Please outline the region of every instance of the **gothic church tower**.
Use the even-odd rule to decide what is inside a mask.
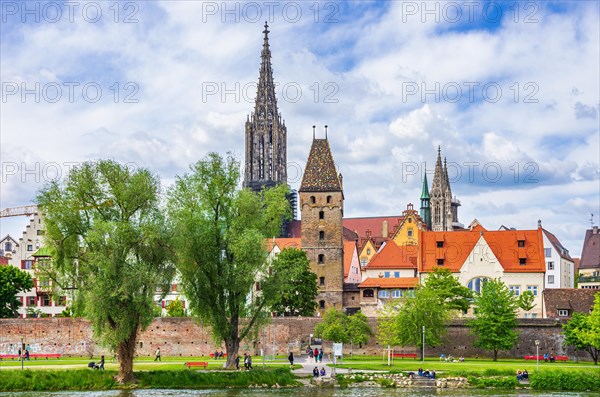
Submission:
[[[460,202],[452,197],[452,195],[448,173],[446,158],[442,166],[441,153],[441,148],[438,146],[438,153],[429,202],[431,214],[431,221],[430,228],[434,231],[453,231],[455,226],[460,227],[458,220],[458,206],[460,206]]]
[[[287,154],[287,129],[278,110],[273,75],[268,37],[269,32],[267,23],[265,23],[263,48],[261,54],[261,62],[259,79],[254,111],[247,119],[245,126],[245,162],[244,187],[250,188],[255,191],[260,191],[265,187],[272,187],[282,183],[287,184],[286,158]]]
[[[317,282],[319,286],[319,293],[317,297],[319,312],[332,307],[342,309],[342,298],[344,274],[343,265],[343,227],[342,223],[344,198],[342,186],[342,176],[337,174],[328,139],[315,139],[313,131],[313,141],[299,191],[301,216],[301,242],[302,248],[307,254],[312,271],[317,274]]]

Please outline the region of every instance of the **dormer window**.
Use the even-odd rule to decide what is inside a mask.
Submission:
[[[523,240],[518,240],[518,247],[522,247],[521,248],[525,246],[525,241]]]
[[[443,241],[437,241],[436,243],[436,247],[439,248],[443,248]]]

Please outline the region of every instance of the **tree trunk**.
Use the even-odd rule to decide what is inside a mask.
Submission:
[[[497,360],[498,354],[498,350],[496,349],[494,349],[493,361],[496,362]]]
[[[134,381],[135,379],[133,371],[133,362],[135,351],[137,336],[137,327],[130,335],[127,339],[119,344],[117,348],[120,366],[119,373],[117,377],[117,381],[121,383],[128,383]]]
[[[226,368],[231,369],[236,369],[235,361],[236,357],[239,353],[239,340],[236,334],[236,337],[231,339],[225,339],[227,356]],[[240,358],[240,366],[243,365],[243,358]]]

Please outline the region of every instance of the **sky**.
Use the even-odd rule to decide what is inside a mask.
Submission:
[[[312,2],[158,1],[4,1],[0,1],[0,76],[2,84],[0,107],[1,208],[32,204],[37,191],[47,182],[64,178],[71,168],[82,162],[110,158],[160,175],[164,189],[209,152],[232,152],[244,163],[244,124],[254,105],[265,21],[269,24],[272,61],[279,109],[288,129],[288,183],[298,189],[312,140],[312,126],[317,125],[317,137],[323,137],[325,124],[336,164],[344,178],[346,217],[398,215],[412,202],[418,208],[423,172],[432,180],[438,145],[447,159],[453,194],[460,200],[459,219],[466,226],[475,218],[491,231],[503,226],[534,230],[539,219],[578,258],[593,213],[595,226],[600,218],[600,2],[596,1],[540,2],[330,1]],[[20,236],[27,218],[0,218],[0,235]]]

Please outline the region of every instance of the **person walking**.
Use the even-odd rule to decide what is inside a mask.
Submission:
[[[317,348],[315,348],[313,353],[315,357],[315,363],[317,363],[319,359],[319,352]]]
[[[323,354],[323,350],[322,347],[319,351],[319,362],[323,363],[322,362],[322,361],[324,353]]]
[[[238,354],[236,354],[235,357],[235,365],[237,370],[240,370],[240,358]]]
[[[249,369],[248,364],[248,356],[245,352],[244,354],[244,359],[243,363],[244,361],[245,370],[247,371]]]
[[[161,356],[160,347],[158,348],[157,349],[155,353],[155,360],[153,361],[162,361],[161,358]]]
[[[253,369],[252,366],[252,359],[251,355],[248,355],[248,369]]]
[[[288,360],[290,363],[290,368],[292,368],[293,370],[294,362],[294,358],[293,353],[291,350],[288,356]]]
[[[102,354],[101,359],[98,365],[100,370],[104,370],[105,358],[104,354],[103,356]]]

